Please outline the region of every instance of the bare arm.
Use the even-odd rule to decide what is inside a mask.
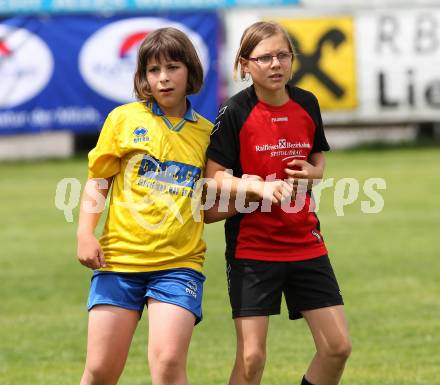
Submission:
[[[316,175],[311,179],[322,179],[324,172],[326,163],[325,158],[324,152],[315,152],[310,155],[309,160],[310,164],[315,167],[316,171]]]
[[[215,180],[217,198],[219,198],[222,189],[228,190],[229,194],[229,200],[226,212],[218,212],[220,203],[218,199],[212,208],[205,211],[205,223],[209,223],[222,220],[236,214],[235,203],[237,196],[241,195],[246,202],[257,201],[264,199],[269,199],[275,204],[279,205],[286,196],[291,194],[292,188],[285,181],[278,180],[266,182],[258,177],[252,177],[238,178],[228,173],[225,167],[209,159],[208,160],[206,170],[206,177]],[[208,191],[208,194],[213,192]]]
[[[238,212],[235,207],[233,198],[232,200],[231,198],[228,203],[227,211],[219,211],[219,201],[217,198],[216,202],[213,207],[204,211],[204,223],[208,224],[223,220],[232,216],[238,213]]]
[[[219,200],[221,189],[221,184],[225,176],[224,174],[226,170],[223,166],[209,159],[208,159],[206,167],[206,178],[212,179],[216,182],[216,186],[214,191],[208,187],[207,194],[215,194],[216,198],[214,206],[204,211],[204,223],[210,223],[217,222],[237,214],[237,210],[235,208],[235,199],[230,198],[227,207],[227,211],[219,212],[220,201]],[[228,179],[232,181],[235,177],[228,177]]]
[[[86,184],[81,200],[80,207],[79,221],[77,231],[77,255],[81,264],[92,269],[97,269],[102,267],[106,267],[103,251],[94,233],[102,212],[105,207],[105,201],[113,178],[105,179],[89,179]]]

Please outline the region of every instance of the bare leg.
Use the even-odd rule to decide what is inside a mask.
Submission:
[[[236,360],[230,378],[229,385],[260,385],[266,358],[266,343],[269,321],[269,316],[259,316],[257,317],[241,317],[235,319],[235,323],[237,339],[237,343]]]
[[[193,313],[179,306],[158,301],[151,298],[148,300],[149,334],[148,357],[152,380],[153,385],[188,385],[186,370],[187,356],[191,337],[195,321],[195,317]]]
[[[139,318],[139,312],[114,306],[104,305],[98,305],[91,309],[89,313],[88,330],[87,355],[85,368],[80,385],[112,385],[116,384],[121,374],[125,364],[129,349]]]
[[[302,313],[307,322],[312,333],[317,351],[305,375],[306,379],[314,385],[338,385],[342,375],[346,361],[351,353],[351,344],[349,336],[347,323],[342,305],[306,311]]]

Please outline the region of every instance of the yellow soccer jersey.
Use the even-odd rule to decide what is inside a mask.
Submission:
[[[164,116],[157,104],[136,102],[118,107],[110,113],[102,129],[97,145],[89,154],[89,178],[108,178],[114,175],[108,215],[100,242],[104,252],[107,266],[104,270],[124,272],[143,272],[173,268],[191,268],[201,272],[206,246],[202,239],[203,219],[197,223],[192,212],[192,199],[194,184],[203,176],[206,158],[205,153],[209,143],[212,124],[207,120],[193,111],[188,101],[188,109],[183,119]]]

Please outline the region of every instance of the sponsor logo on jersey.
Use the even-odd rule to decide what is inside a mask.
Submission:
[[[137,52],[141,43],[150,32],[163,27],[174,27],[186,33],[194,45],[199,55],[205,74],[209,71],[209,56],[208,49],[200,35],[183,24],[161,18],[151,17],[134,17],[109,24],[95,32],[85,43],[80,53],[79,60],[80,71],[87,84],[100,95],[118,102],[125,103],[134,100],[132,88],[133,75],[136,69]]]
[[[53,59],[51,51],[44,41],[36,35],[25,29],[19,28],[15,28],[4,25],[0,25],[0,77],[1,81],[0,94],[0,108],[11,108],[26,102],[34,97],[44,89],[50,80],[53,72]]]
[[[272,118],[272,122],[276,123],[277,122],[288,122],[288,118],[287,116],[285,117],[274,117]]]
[[[201,176],[201,169],[192,165],[174,161],[160,161],[150,156],[145,156],[142,161],[138,172],[138,176],[158,182],[175,185],[192,189]]]
[[[148,129],[143,127],[137,127],[133,132],[133,133],[135,136],[135,138],[133,138],[133,142],[136,143],[143,142],[147,142],[151,139],[148,136]]]
[[[311,147],[310,143],[304,142],[299,142],[293,143],[283,138],[284,139],[279,139],[278,143],[276,144],[266,144],[256,145],[254,149],[258,152],[271,151],[282,149],[310,149]]]

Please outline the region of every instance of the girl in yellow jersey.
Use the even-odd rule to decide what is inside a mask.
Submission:
[[[78,259],[84,266],[94,269],[88,303],[89,315],[87,357],[81,385],[96,384],[116,384],[125,364],[131,341],[144,306],[148,306],[149,335],[148,340],[148,358],[153,385],[187,385],[186,366],[188,348],[194,325],[202,319],[201,305],[204,277],[201,272],[204,258],[205,245],[202,239],[203,219],[198,222],[193,219],[191,200],[195,184],[204,172],[205,156],[212,124],[194,111],[186,96],[199,92],[203,82],[203,70],[194,47],[185,34],[175,28],[163,28],[150,33],[140,46],[134,83],[135,92],[139,101],[118,107],[110,113],[103,127],[97,145],[89,154],[89,178],[82,200],[77,236],[78,240]],[[109,210],[103,233],[98,242],[94,233],[107,192],[111,191]]]

